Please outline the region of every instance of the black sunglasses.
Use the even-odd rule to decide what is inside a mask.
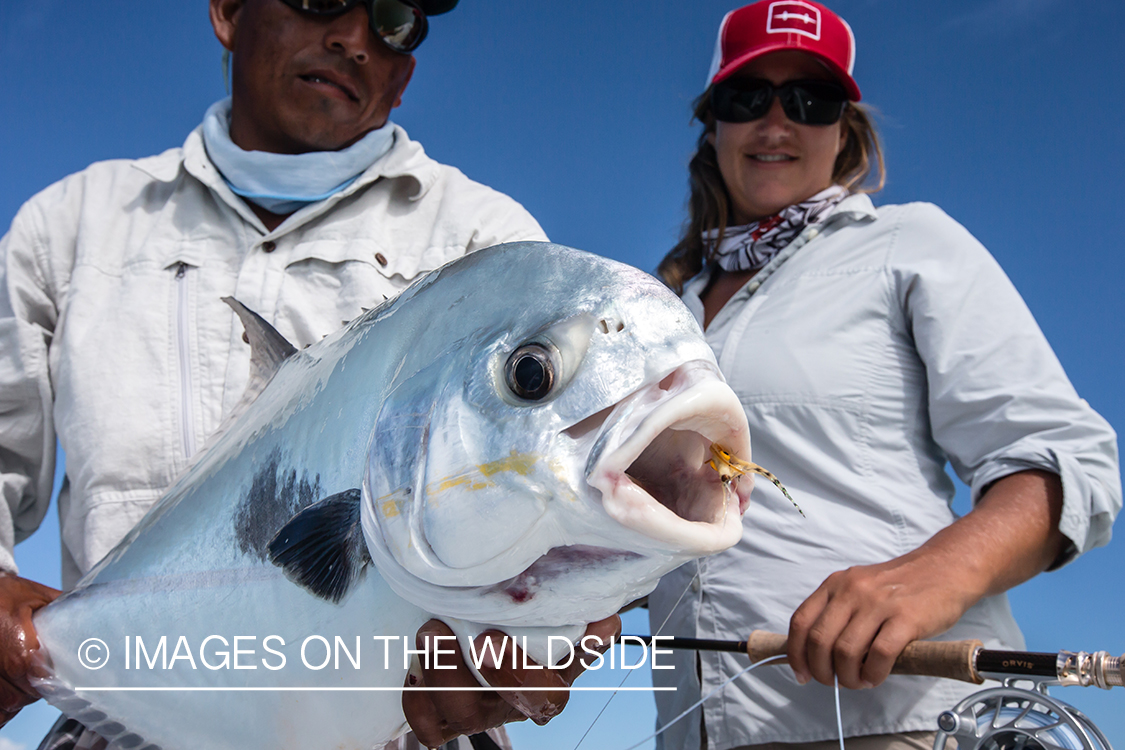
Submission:
[[[407,54],[416,49],[426,37],[428,31],[427,16],[413,0],[281,0],[290,7],[311,14],[329,16],[342,14],[361,4],[366,6],[371,30],[389,47],[396,52]]]
[[[775,96],[779,97],[784,112],[789,119],[799,124],[812,125],[830,125],[836,123],[841,117],[849,97],[843,87],[833,82],[817,80],[791,81],[778,86],[761,79],[727,79],[713,86],[711,93],[711,104],[714,115],[719,122],[744,123],[764,117],[770,109]]]

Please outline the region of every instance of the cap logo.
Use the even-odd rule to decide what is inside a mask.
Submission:
[[[796,0],[783,0],[771,3],[768,10],[767,33],[794,33],[803,35],[815,40],[821,40],[821,13],[819,9],[807,3]]]

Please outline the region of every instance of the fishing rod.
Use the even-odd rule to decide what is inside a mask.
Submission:
[[[1019,747],[1028,750],[1113,750],[1107,738],[1089,718],[1072,706],[1047,694],[1051,685],[1109,688],[1125,686],[1125,656],[1115,657],[1106,652],[1062,651],[1051,653],[985,649],[979,640],[957,641],[914,641],[907,646],[894,664],[892,674],[938,677],[980,684],[986,679],[999,680],[1003,686],[984,689],[971,695],[938,716],[934,750],[948,750],[955,741],[957,750],[1006,750]],[[753,663],[786,654],[787,636],[756,630],[744,641],[660,637],[655,646],[673,649],[732,652],[747,655]],[[653,646],[652,636],[622,636],[622,642],[638,642]],[[1017,682],[1032,682],[1032,690],[1015,686]],[[786,664],[788,659],[778,659],[771,664]]]
[[[979,640],[957,641],[914,641],[905,648],[894,664],[891,674],[938,677],[980,684],[987,678],[1003,680],[1024,678],[1035,681],[1046,679],[1063,686],[1125,687],[1125,656],[1113,656],[1104,650],[1092,653],[1064,651],[1049,653],[985,649]],[[744,641],[683,638],[660,638],[656,643],[657,647],[681,650],[721,651],[745,654],[755,663],[771,657],[786,656],[787,636],[757,629]],[[652,636],[622,636],[635,642],[640,641],[652,646]],[[788,664],[787,659],[779,659],[772,664]]]

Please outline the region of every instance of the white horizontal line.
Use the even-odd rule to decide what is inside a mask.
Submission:
[[[304,691],[327,692],[385,692],[416,691],[487,692],[503,691],[508,692],[529,692],[566,690],[570,692],[583,692],[676,691],[676,687],[573,687],[569,688],[547,687],[500,688],[479,686],[473,687],[433,687],[423,686],[421,687],[76,687],[72,689],[76,692],[291,692]]]

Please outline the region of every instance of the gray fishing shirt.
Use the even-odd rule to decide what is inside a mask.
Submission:
[[[1034,467],[1061,475],[1065,494],[1060,528],[1078,554],[1107,542],[1122,501],[1116,439],[1112,428],[1078,396],[1021,297],[990,254],[967,231],[932,204],[874,207],[865,194],[847,198],[824,224],[810,227],[731,299],[705,333],[748,416],[755,460],[783,480],[808,517],[803,519],[774,486],[758,479],[744,521],[744,536],[736,548],[668,574],[649,599],[651,626],[665,635],[740,640],[757,628],[785,634],[793,611],[834,571],[888,560],[913,550],[955,519],[947,463],[972,490],[974,502],[992,481]],[[799,687],[790,669],[764,667],[740,678],[703,706],[709,747],[717,750],[759,743],[820,741],[836,738],[833,690],[815,683]],[[892,677],[875,690],[841,691],[845,736],[935,729],[937,715],[977,688],[967,684],[927,678]],[[655,693],[662,724],[704,695],[747,665],[744,656],[701,652],[698,679],[694,652],[676,652],[674,670],[653,672],[654,683],[679,687],[677,691]],[[1022,648],[1023,640],[1004,595],[985,599],[969,610],[942,639],[979,638],[992,648]],[[663,748],[700,748],[699,709],[663,735]],[[683,300],[702,323],[706,271],[686,284]]]

